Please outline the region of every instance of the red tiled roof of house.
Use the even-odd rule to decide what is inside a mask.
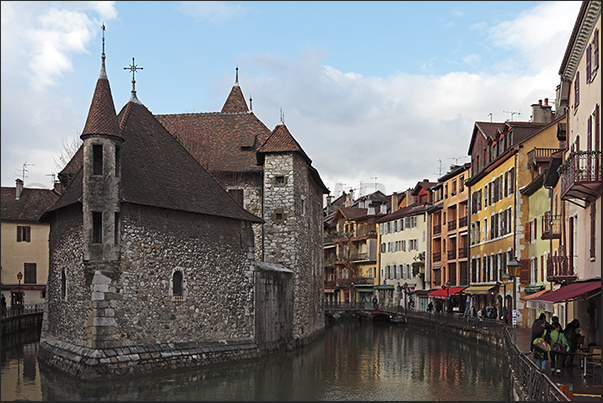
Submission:
[[[1,220],[6,221],[25,221],[34,222],[38,220],[57,200],[60,196],[52,190],[44,189],[24,188],[20,196],[19,200],[16,200],[16,187],[1,187]]]
[[[256,164],[256,151],[272,133],[253,113],[217,113],[199,113],[156,115],[156,117],[171,134],[176,137],[193,156],[210,172],[222,171],[243,172],[260,172],[262,168]]]

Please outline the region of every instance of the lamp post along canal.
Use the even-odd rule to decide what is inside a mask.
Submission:
[[[509,276],[513,279],[513,323],[514,343],[517,343],[516,318],[516,279],[520,274],[522,269],[522,265],[517,260],[515,256],[506,264],[509,272]]]
[[[17,276],[18,280],[18,285],[17,304],[17,308],[19,309],[21,308],[22,300],[20,288],[20,284],[23,277],[23,276],[22,272],[18,272]]]
[[[506,325],[508,326],[508,311],[506,301],[506,287],[508,282],[510,278],[507,272],[505,272],[501,277],[502,282],[504,286],[503,303],[503,317]]]
[[[404,309],[406,310],[408,306],[407,295],[408,289],[408,285],[406,281],[403,285],[404,297]]]
[[[446,298],[448,307],[447,309],[447,313],[451,313],[452,311],[451,303],[449,295],[450,284],[451,284],[449,280],[444,284],[442,285],[442,289],[446,290],[446,294],[447,296]]]

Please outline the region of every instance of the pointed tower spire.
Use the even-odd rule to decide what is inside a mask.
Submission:
[[[116,113],[109,82],[106,73],[105,65],[104,38],[105,25],[100,26],[103,31],[103,43],[101,60],[102,60],[101,72],[97,82],[89,110],[85,126],[80,137],[83,139],[97,135],[103,135],[116,137],[123,140],[119,127]]]
[[[101,26],[102,31],[102,56],[101,54],[102,63],[101,70],[99,78],[103,78],[105,79],[107,78],[105,66],[105,57],[106,59],[105,52],[105,39],[104,35],[105,31],[105,26],[104,21]]]
[[[138,99],[136,95],[135,84],[135,74],[137,70],[143,70],[143,67],[138,67],[135,63],[135,59],[133,56],[132,60],[132,64],[130,66],[124,67],[124,70],[130,70],[132,73],[132,88],[130,102],[139,103],[137,104],[142,104]]]
[[[248,113],[249,111],[241,89],[239,85],[238,78],[238,65],[236,69],[235,83],[220,113]]]
[[[252,111],[252,98],[250,93],[249,104],[249,109],[251,113]]]

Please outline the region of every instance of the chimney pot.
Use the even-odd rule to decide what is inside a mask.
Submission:
[[[24,184],[23,180],[19,179],[16,179],[16,200],[19,200],[21,195],[23,191],[23,184]]]
[[[544,101],[544,105],[547,106],[548,106],[548,98],[545,98]]]
[[[540,99],[539,101],[538,99],[538,104],[541,105],[542,105],[542,99]]]

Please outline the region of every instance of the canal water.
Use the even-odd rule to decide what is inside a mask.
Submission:
[[[38,343],[37,335],[6,337],[2,339],[1,368],[1,400],[87,401],[132,400],[161,401],[189,400],[214,401],[236,400],[283,401],[299,400],[310,401],[322,400],[339,401],[357,400],[440,401],[510,401],[510,389],[503,354],[450,335],[387,322],[360,322],[349,320],[341,320],[328,325],[324,336],[309,346],[295,351],[279,353],[252,361],[199,370],[190,370],[146,377],[105,382],[80,382],[39,364],[37,360]]]

